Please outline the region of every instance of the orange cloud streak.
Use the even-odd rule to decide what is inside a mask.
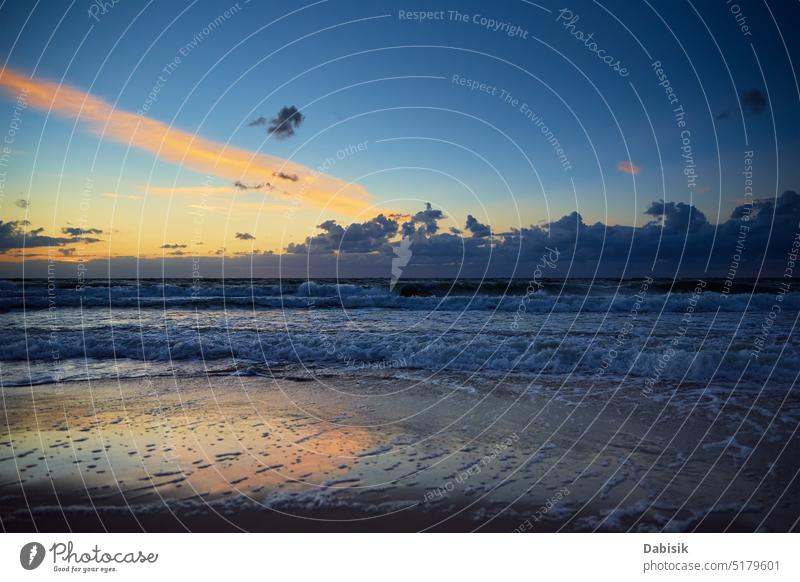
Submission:
[[[640,173],[640,167],[636,165],[629,161],[622,161],[617,165],[617,169],[622,172],[633,175]]]
[[[332,211],[354,216],[370,205],[370,195],[363,187],[345,182],[302,165],[279,158],[224,145],[169,126],[163,123],[129,112],[113,108],[110,104],[78,89],[39,79],[32,79],[7,69],[0,71],[0,86],[15,98],[21,93],[29,106],[53,112],[62,117],[78,120],[88,125],[93,133],[148,152],[161,160],[185,166],[193,170],[233,181],[270,182],[298,202],[319,207],[325,206]],[[294,182],[280,179],[273,175],[277,172],[296,175],[300,178]]]

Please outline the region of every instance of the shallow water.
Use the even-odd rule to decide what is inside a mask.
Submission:
[[[45,529],[206,530],[231,529],[266,530],[479,529],[505,531],[522,528],[536,531],[711,530],[786,530],[798,516],[796,473],[799,441],[784,438],[797,424],[798,400],[784,401],[773,414],[714,409],[698,391],[693,411],[652,399],[637,399],[607,384],[582,392],[549,379],[531,391],[522,383],[446,372],[434,380],[374,373],[325,375],[320,382],[227,377],[137,380],[33,388],[33,392],[5,391],[6,417],[0,462],[0,515],[7,530]]]

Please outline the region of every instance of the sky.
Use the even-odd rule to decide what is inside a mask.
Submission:
[[[782,273],[799,221],[800,89],[794,68],[800,54],[794,29],[800,7],[792,2],[526,2],[246,2],[32,2],[12,0],[0,5],[0,134],[0,276],[40,276],[56,264],[59,276],[192,276],[202,266],[203,276],[387,276],[402,239],[411,252],[408,272],[420,276],[524,276],[548,249],[556,248],[563,258],[560,274],[641,276],[649,273],[726,276],[735,261],[737,273]]]

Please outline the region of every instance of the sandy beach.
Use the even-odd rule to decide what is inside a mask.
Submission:
[[[787,530],[798,516],[796,472],[799,439],[769,445],[769,427],[763,426],[750,443],[746,437],[729,438],[741,418],[732,409],[720,421],[707,393],[699,393],[694,413],[679,412],[652,399],[625,397],[601,387],[578,395],[545,380],[529,389],[525,383],[488,376],[449,374],[426,378],[377,372],[355,376],[333,373],[285,372],[280,379],[220,376],[67,383],[3,389],[3,439],[0,445],[0,512],[5,531],[378,531],[534,531]],[[797,412],[796,402],[783,410],[788,422]]]

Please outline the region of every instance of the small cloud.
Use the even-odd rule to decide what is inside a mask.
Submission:
[[[74,248],[61,248],[57,250],[64,256],[67,257],[71,256],[75,253],[76,249]]]
[[[767,104],[767,96],[763,91],[756,89],[742,92],[740,98],[742,107],[746,113],[757,114],[763,112]]]
[[[240,181],[236,181],[234,184],[235,188],[242,191],[251,190],[271,189],[272,187],[270,183],[263,183],[252,185],[248,185]]]
[[[187,248],[187,245],[183,244],[179,244],[175,243],[176,244],[163,244],[158,248],[165,249],[182,249]]]
[[[299,178],[297,174],[288,174],[281,171],[273,172],[272,175],[281,179],[286,180],[293,182],[297,182]]]
[[[305,118],[295,106],[288,107],[284,106],[278,112],[270,121],[263,117],[259,117],[248,123],[248,127],[262,126],[267,125],[267,132],[279,139],[285,139],[295,135],[295,131],[301,124]]]
[[[61,230],[63,234],[66,234],[73,237],[79,237],[85,235],[99,235],[104,233],[101,229],[93,228],[67,227],[63,227]]]
[[[235,238],[241,240],[255,240],[255,236],[249,233],[244,233],[238,232],[235,234]]]
[[[727,119],[730,117],[730,112],[726,110],[717,115],[716,119],[719,121]]]
[[[641,168],[630,161],[622,161],[617,165],[617,169],[622,172],[633,175],[640,173]]]
[[[17,199],[14,203],[16,207],[23,208],[27,208],[30,206],[30,202],[24,199]]]

